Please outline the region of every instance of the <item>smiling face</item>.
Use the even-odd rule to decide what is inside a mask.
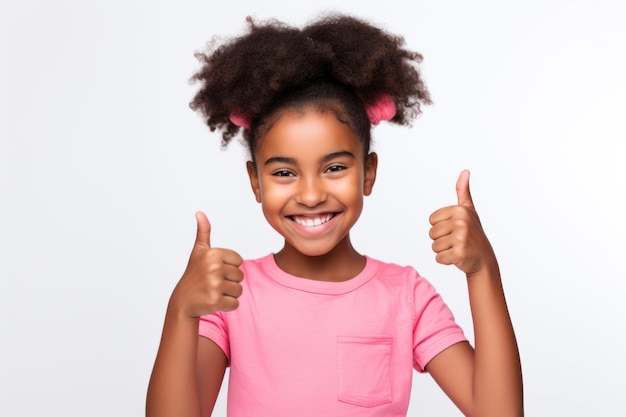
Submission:
[[[255,197],[262,205],[264,215],[272,227],[286,239],[283,251],[295,256],[299,254],[307,257],[322,256],[333,252],[347,250],[349,255],[356,253],[350,244],[349,232],[361,214],[363,206],[363,197],[370,194],[375,180],[377,162],[376,155],[372,153],[365,158],[363,144],[347,125],[339,121],[332,111],[321,112],[310,109],[302,112],[286,110],[259,141],[254,151],[255,163],[248,162],[248,171]]]

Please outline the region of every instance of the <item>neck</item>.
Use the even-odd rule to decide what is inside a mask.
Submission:
[[[287,242],[281,250],[275,254],[275,260],[280,269],[292,275],[303,278],[324,281],[333,281],[337,282],[349,280],[359,274],[365,266],[366,261],[364,256],[359,254],[352,246],[348,236],[329,252],[325,254],[317,256],[309,256],[301,253]]]

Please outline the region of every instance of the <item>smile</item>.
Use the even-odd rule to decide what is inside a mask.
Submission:
[[[293,221],[299,225],[306,227],[312,227],[321,225],[327,222],[333,218],[335,214],[334,213],[330,213],[321,216],[311,217],[289,216]]]

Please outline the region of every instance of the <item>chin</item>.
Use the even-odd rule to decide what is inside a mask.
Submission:
[[[317,257],[326,255],[331,252],[336,247],[329,245],[310,245],[312,246],[304,245],[292,245],[293,248],[299,253],[304,256],[313,257]]]

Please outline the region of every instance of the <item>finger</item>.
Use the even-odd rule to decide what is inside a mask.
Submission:
[[[436,240],[448,235],[452,234],[452,229],[449,222],[439,222],[433,225],[429,231],[429,236],[432,240]]]
[[[226,280],[238,283],[242,281],[243,281],[244,277],[243,271],[239,268],[238,267],[231,264],[226,264],[228,265],[224,265],[223,272],[224,270],[224,275],[223,275]]]
[[[429,219],[430,224],[433,226],[452,220],[456,218],[462,218],[465,214],[467,210],[461,206],[455,205],[441,208],[432,213]]]
[[[470,208],[474,209],[474,206],[470,192],[469,186],[469,182],[470,172],[467,170],[463,170],[460,175],[457,181],[456,186],[456,191],[457,195],[458,205],[464,206]]]
[[[433,226],[437,224],[451,219],[453,215],[453,207],[457,206],[450,206],[448,207],[440,208],[431,214],[429,218],[429,222]]]
[[[238,298],[227,296],[223,297],[222,298],[217,309],[219,311],[223,311],[225,312],[232,311],[238,308],[239,304]]]
[[[452,265],[456,263],[456,259],[454,255],[453,254],[452,255],[450,250],[444,250],[446,251],[438,252],[436,255],[435,259],[437,263],[444,265]]]
[[[225,281],[222,286],[223,295],[231,297],[236,298],[240,297],[243,292],[243,290],[242,286],[238,283],[227,281]]]
[[[455,252],[458,247],[458,241],[454,235],[450,234],[439,238],[433,241],[431,246],[432,250],[436,253],[440,253],[448,251],[452,251]]]
[[[223,264],[231,266],[236,269],[243,263],[243,259],[238,253],[234,251],[229,249],[219,248],[213,248],[209,253],[209,260],[213,262],[217,262],[219,264],[223,263]]]
[[[200,244],[205,245],[210,248],[211,247],[210,242],[210,234],[211,226],[209,221],[205,214],[201,211],[198,211],[195,215],[197,223],[197,227],[196,244]]]

